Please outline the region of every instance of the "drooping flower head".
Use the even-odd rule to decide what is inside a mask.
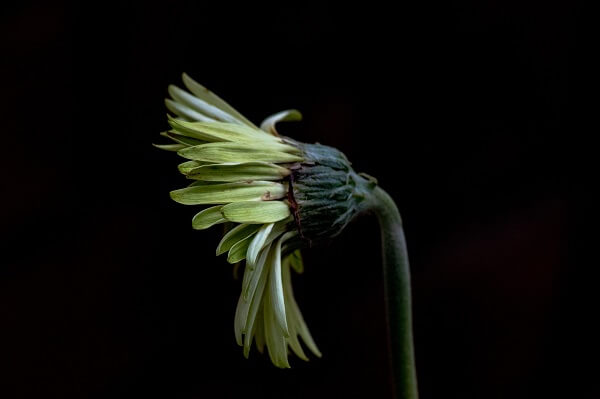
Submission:
[[[279,135],[275,127],[279,121],[301,120],[301,114],[295,110],[283,111],[264,120],[259,128],[209,90],[183,74],[183,82],[189,92],[172,85],[168,89],[171,99],[164,100],[172,116],[168,115],[169,130],[160,134],[172,140],[175,144],[155,145],[162,149],[174,151],[187,160],[179,165],[179,171],[193,182],[186,187],[171,192],[171,198],[181,204],[206,206],[192,218],[192,227],[199,230],[223,223],[233,224],[217,246],[216,255],[227,254],[227,261],[233,264],[245,261],[241,292],[234,319],[235,338],[247,358],[253,341],[261,353],[267,347],[272,362],[279,367],[289,367],[288,348],[303,360],[308,360],[299,339],[317,356],[322,356],[308,329],[294,297],[291,282],[291,270],[301,274],[304,270],[300,249],[338,234],[360,209],[365,193],[375,186],[373,179],[363,178],[354,172],[345,156],[334,148],[318,144],[304,144]]]

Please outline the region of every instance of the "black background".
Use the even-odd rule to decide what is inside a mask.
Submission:
[[[0,20],[2,143],[2,266],[0,270],[0,393],[1,397],[120,398],[259,397],[263,398],[390,397],[386,349],[378,230],[373,218],[362,217],[328,247],[305,251],[306,274],[295,278],[296,296],[324,357],[305,363],[294,357],[291,370],[278,370],[254,351],[247,362],[233,339],[233,315],[240,288],[225,260],[212,256],[220,235],[217,229],[198,233],[189,227],[194,210],[171,202],[168,192],[185,184],[176,169],[177,157],[151,147],[166,126],[163,101],[168,83],[179,84],[183,70],[216,92],[255,122],[281,109],[300,108],[305,118],[301,124],[281,126],[284,133],[302,141],[327,143],[345,151],[357,170],[372,174],[397,201],[404,219],[413,273],[416,348],[421,398],[596,398],[600,393],[595,359],[597,330],[587,321],[597,315],[586,242],[580,239],[589,182],[580,174],[582,118],[588,107],[582,97],[586,83],[579,46],[583,34],[579,19],[583,11],[568,2],[458,0],[399,4],[396,10],[371,4],[292,3],[267,6],[209,2],[122,3],[95,8],[68,3],[4,4]]]

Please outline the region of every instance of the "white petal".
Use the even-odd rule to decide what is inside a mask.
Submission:
[[[247,266],[251,269],[253,269],[260,251],[264,248],[265,242],[271,231],[273,229],[274,223],[269,223],[262,226],[257,232],[251,242],[248,248],[246,258]]]
[[[294,310],[290,308],[290,301],[286,301],[286,314],[290,336],[288,337],[287,342],[296,355],[303,360],[307,361],[309,360],[302,348],[298,339],[298,331],[296,323],[296,318],[291,316],[291,314]],[[282,262],[282,275],[284,295],[291,290],[291,279],[289,261],[289,257]]]
[[[251,340],[258,311],[261,307],[269,270],[269,261],[265,261],[260,273],[255,273],[255,275],[259,275],[257,281],[256,287],[250,303],[247,320],[244,329],[245,334],[244,341],[244,356],[248,357],[250,349]]]
[[[182,74],[183,81],[185,86],[197,97],[202,99],[245,123],[247,126],[255,127],[255,125],[248,120],[230,105],[205,87],[195,81],[185,73]]]
[[[265,302],[263,306],[264,318],[265,339],[271,360],[276,367],[285,368],[289,368],[290,366],[288,361],[286,340],[281,329],[279,327],[275,319],[273,312],[273,308],[270,294],[265,294]]]
[[[296,232],[287,232],[277,242],[274,248],[269,278],[269,290],[273,314],[277,323],[283,332],[285,337],[289,337],[289,332],[286,317],[285,305],[281,269],[281,249],[282,243],[296,234]]]
[[[300,112],[292,109],[279,112],[266,118],[261,124],[261,129],[278,137],[278,133],[276,129],[276,124],[281,121],[299,121],[303,118]]]
[[[170,99],[165,99],[165,104],[169,111],[173,112],[177,116],[185,118],[186,120],[195,121],[210,122],[216,120],[197,112],[186,106]]]
[[[321,357],[322,355],[314,341],[303,318],[302,314],[294,297],[291,282],[291,278],[288,272],[287,278],[290,278],[290,282],[286,286],[284,292],[289,323],[294,325],[294,328],[297,329],[298,333],[302,338],[307,347],[318,357]]]
[[[248,272],[248,279],[245,278],[242,284],[242,296],[246,302],[251,302],[254,296],[259,280],[261,276],[267,260],[268,254],[271,246],[269,243],[263,250],[260,255],[256,266],[254,270],[247,268]],[[244,321],[244,325],[246,324]]]
[[[193,95],[171,84],[168,88],[168,92],[174,100],[211,119],[215,119],[226,122],[233,123],[242,124],[243,122],[220,109]]]

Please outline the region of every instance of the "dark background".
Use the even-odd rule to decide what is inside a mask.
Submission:
[[[399,4],[397,10],[363,2],[360,6],[291,3],[272,6],[221,4],[214,2],[122,3],[95,8],[67,3],[16,3],[3,6],[0,22],[2,143],[2,242],[0,282],[0,397],[118,398],[223,398],[390,397],[377,223],[371,218],[361,218],[330,246],[305,251],[306,273],[295,278],[296,296],[324,357],[305,363],[293,357],[291,370],[278,370],[254,351],[246,362],[233,337],[233,315],[240,288],[225,260],[213,257],[219,229],[200,232],[190,229],[194,209],[171,202],[168,192],[185,184],[176,169],[177,157],[151,147],[166,126],[163,101],[168,83],[179,84],[183,70],[216,92],[255,122],[283,108],[300,108],[306,120],[281,129],[298,140],[335,145],[347,154],[357,170],[372,174],[397,201],[404,219],[413,273],[416,348],[421,398],[599,398],[596,330],[588,320],[597,316],[593,277],[587,271],[598,261],[586,258],[592,251],[579,232],[587,214],[589,181],[582,177],[586,150],[580,135],[586,128],[581,119],[590,107],[583,99],[586,80],[580,51],[582,10],[571,2],[455,0]]]

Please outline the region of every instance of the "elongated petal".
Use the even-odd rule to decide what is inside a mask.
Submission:
[[[253,270],[248,268],[248,280],[243,282],[242,289],[242,295],[243,299],[247,302],[251,302],[254,298],[256,292],[256,288],[258,283],[258,279],[261,275],[264,267],[270,267],[270,265],[265,265],[268,259],[269,253],[271,248],[271,244],[267,244],[261,252],[257,261],[256,266]]]
[[[210,118],[226,122],[237,123],[243,123],[243,122],[226,112],[191,94],[171,84],[168,88],[168,92],[174,100],[190,108],[195,111],[204,115]]]
[[[236,310],[234,324],[234,328],[237,342],[241,345],[242,339],[241,340],[242,334],[246,333],[247,335],[246,339],[251,339],[250,331],[254,322],[254,318],[260,314],[260,306],[258,306],[254,309],[254,313],[250,313],[251,304],[263,270],[269,250],[270,246],[261,254],[255,270],[245,269],[243,281],[243,285],[251,286],[252,296],[248,299],[244,298],[241,293]],[[262,300],[262,298],[255,298],[258,301],[257,306]],[[249,322],[248,316],[252,317],[252,321]]]
[[[295,354],[301,359],[305,361],[309,361],[309,359],[306,355],[302,347],[298,338],[298,334],[296,330],[292,330],[290,326],[290,335],[287,339],[287,342],[290,347]]]
[[[184,72],[182,77],[184,84],[195,96],[220,109],[241,121],[247,125],[252,127],[256,126],[248,120],[240,113],[214,93],[195,81]]]
[[[216,250],[216,256],[220,255],[230,250],[232,246],[238,242],[247,238],[256,232],[261,226],[257,224],[240,224],[232,229],[224,235]]]
[[[286,340],[276,321],[271,301],[272,297],[268,294],[266,294],[264,300],[265,302],[263,306],[264,317],[265,338],[270,358],[274,365],[281,368],[289,368],[290,366],[288,361]]]
[[[214,182],[209,182],[205,181],[195,180],[190,184],[186,187],[196,187],[214,185],[219,184]]]
[[[290,278],[290,281],[286,283],[286,288],[284,291],[288,319],[290,324],[293,324],[295,329],[302,338],[307,347],[318,357],[321,357],[322,355],[314,341],[307,327],[295,298],[294,298],[290,275],[289,274],[285,277]]]
[[[179,151],[178,154],[183,157],[188,159],[214,163],[237,163],[258,161],[262,161],[276,163],[301,162],[303,158],[297,154],[297,150],[293,147],[285,144],[250,145],[228,142],[221,142],[219,143],[210,143],[202,145],[185,148]]]
[[[187,161],[178,165],[178,169],[181,173],[185,175],[185,174],[189,173],[189,171],[200,166],[205,165],[201,162],[195,161]]]
[[[263,313],[261,308],[256,317],[254,332],[255,342],[259,353],[264,353],[265,339]]]
[[[228,183],[220,184],[213,184],[189,187],[183,189],[175,190],[170,193],[172,199],[179,203],[187,205],[210,204],[219,204],[246,201],[256,201],[276,199],[282,198],[286,196],[287,190],[285,186],[279,183],[263,181],[255,181],[251,182]]]
[[[273,241],[277,239],[287,231],[289,222],[291,217],[285,219],[276,223],[264,242],[263,247],[264,248],[259,256],[262,256],[266,249],[270,247]],[[249,285],[243,284],[242,287],[242,293],[247,301],[251,294]],[[259,257],[259,263],[262,259]],[[250,269],[250,267],[247,268]]]
[[[186,173],[189,178],[210,181],[231,182],[236,181],[259,180],[279,180],[291,173],[289,169],[271,163],[258,162],[218,164],[203,165],[193,168],[187,169]]]
[[[269,290],[272,309],[275,319],[283,332],[285,337],[289,337],[289,332],[286,317],[285,303],[282,278],[281,261],[281,249],[282,243],[296,234],[296,232],[287,232],[277,242],[274,247],[274,253],[272,259],[271,269],[269,277]]]
[[[272,143],[282,143],[282,140],[267,134],[261,130],[252,128],[247,126],[229,123],[217,122],[189,122],[173,118],[169,116],[168,121],[172,128],[176,131],[182,134],[209,142],[227,142],[250,143],[261,143],[265,142]]]
[[[294,220],[291,215],[286,218],[276,223],[273,229],[267,238],[265,245],[269,244],[279,237],[284,233],[291,229],[295,229],[295,227],[290,227],[288,223]]]
[[[227,220],[223,218],[221,211],[221,206],[215,206],[206,209],[198,213],[193,217],[192,222],[192,227],[195,229],[200,230],[208,228],[214,225],[226,222]]]
[[[271,247],[271,245],[269,242],[260,253],[254,269],[247,267],[248,273],[247,272],[248,279],[244,279],[242,283],[242,288],[241,292],[243,299],[247,302],[251,302],[255,293],[257,283],[258,279],[261,274]]]
[[[314,355],[320,358],[322,355],[315,342],[314,341],[298,307],[297,303],[294,302],[291,307],[296,309],[295,313],[298,320],[299,327],[298,328],[299,334],[302,338],[304,342]]]
[[[242,335],[243,335],[242,330],[241,318],[243,313],[247,313],[248,304],[244,300],[240,294],[238,301],[234,318],[234,331],[236,342],[239,346],[243,346]]]
[[[239,262],[245,259],[248,247],[252,238],[252,234],[246,238],[239,241],[233,245],[230,249],[228,253],[227,261],[232,264]]]
[[[157,148],[168,151],[172,151],[177,152],[187,147],[186,145],[182,144],[155,144],[153,143],[152,145]]]
[[[269,271],[269,266],[268,255],[271,253],[270,248],[266,248],[267,259],[263,262],[260,262],[265,266],[263,266],[257,280],[255,292],[251,300],[247,319],[244,331],[246,335],[244,341],[244,353],[245,357],[248,357],[250,349],[251,340],[252,334],[256,320],[256,316],[263,302],[263,296]],[[259,269],[258,265],[255,272]]]
[[[287,342],[294,353],[303,360],[307,361],[309,360],[304,351],[298,339],[298,332],[296,323],[294,317],[290,315],[291,312],[290,307],[290,303],[286,300],[286,313],[289,331],[289,335]],[[287,293],[292,291],[291,285],[290,266],[289,256],[282,261],[282,276],[284,296],[287,298]]]
[[[251,269],[253,269],[256,263],[256,261],[261,250],[262,250],[266,240],[272,229],[273,229],[274,223],[269,223],[263,225],[257,232],[254,236],[248,248],[246,259],[247,261],[247,266]]]
[[[206,141],[204,141],[194,138],[181,135],[173,131],[168,131],[170,132],[164,132],[160,133],[161,136],[166,137],[180,144],[184,144],[187,146],[193,146],[202,144],[206,144]]]
[[[291,109],[293,110],[285,110],[270,116],[264,120],[261,124],[261,129],[274,135],[278,136],[278,133],[276,129],[276,123],[283,121],[298,121],[302,120],[302,114],[297,110]]]
[[[232,270],[232,276],[235,280],[239,280],[239,272],[241,268],[242,262],[238,262],[234,264]]]
[[[299,274],[302,274],[304,270],[303,261],[301,253],[302,252],[298,249],[291,253],[288,257],[289,261],[289,265]]]
[[[256,224],[273,223],[284,219],[290,216],[289,206],[284,201],[247,201],[245,202],[237,202],[223,206],[222,211],[223,214],[226,219],[233,222]]]
[[[183,104],[177,102],[170,99],[165,99],[165,104],[168,110],[172,112],[177,116],[182,117],[190,121],[200,121],[207,122],[216,121],[216,120],[194,110],[188,107]]]
[[[271,247],[272,242],[278,238],[287,231],[288,218],[282,221],[276,223],[271,231],[266,238],[262,247],[264,248],[260,251],[258,262],[263,261],[262,256],[267,252],[266,249]],[[247,284],[242,284],[242,292],[244,299],[249,300],[250,296],[252,295],[251,291],[251,287]],[[247,269],[252,270],[249,264]]]

